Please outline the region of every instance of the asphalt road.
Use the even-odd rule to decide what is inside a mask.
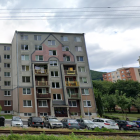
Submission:
[[[11,120],[5,120],[5,124],[7,125],[11,125]],[[28,122],[27,121],[23,121],[23,125],[28,125]]]

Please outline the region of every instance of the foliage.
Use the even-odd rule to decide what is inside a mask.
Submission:
[[[140,109],[140,94],[137,95],[139,96],[136,96],[135,100],[134,98],[134,103],[137,108]]]
[[[13,115],[0,115],[1,116],[5,117],[5,119],[12,119]]]
[[[103,79],[102,75],[107,72],[102,72],[91,70],[90,71],[92,80],[103,80]]]
[[[2,110],[2,108],[0,104],[0,113]]]
[[[115,120],[119,119],[119,117],[112,116],[104,115],[102,116],[105,118]]]

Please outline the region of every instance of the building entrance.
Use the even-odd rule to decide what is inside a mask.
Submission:
[[[68,117],[67,108],[68,107],[54,107],[55,116],[58,117]]]

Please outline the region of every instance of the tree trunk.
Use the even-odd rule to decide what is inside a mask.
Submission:
[[[128,110],[130,114],[131,112],[130,107],[128,107]]]
[[[137,109],[138,113],[140,113],[140,109]]]
[[[107,109],[109,113],[109,108],[107,108]]]
[[[115,106],[113,109],[115,113],[116,111]]]

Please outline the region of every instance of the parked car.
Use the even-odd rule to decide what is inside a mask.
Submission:
[[[63,128],[63,124],[55,117],[49,116],[45,116],[44,119],[44,125],[45,127],[49,127],[50,129],[57,128]]]
[[[78,123],[75,119],[71,119],[67,118],[66,119],[62,119],[61,122],[63,123],[63,127],[66,128],[67,128],[74,129],[72,128],[80,129],[80,127]]]
[[[12,117],[11,126],[22,127],[23,127],[23,123],[20,117],[18,116],[14,116]]]
[[[93,129],[92,130],[97,127],[100,128],[102,128],[98,125],[97,125],[90,120],[86,119],[76,119],[76,120],[79,124],[81,129],[85,129],[85,128],[89,130],[89,129]]]
[[[108,129],[119,129],[118,125],[114,120],[101,118],[97,118],[93,119],[93,122],[103,128],[104,127]]]
[[[136,123],[136,122],[125,121],[121,120],[123,121],[120,120],[117,122],[120,130],[138,130],[139,128],[139,127]]]
[[[43,124],[42,118],[38,117],[30,117],[28,120],[28,126],[35,127],[39,127],[43,128],[44,126],[44,122]]]

